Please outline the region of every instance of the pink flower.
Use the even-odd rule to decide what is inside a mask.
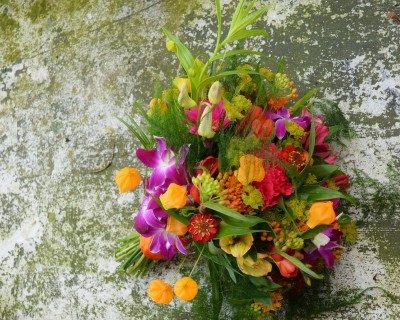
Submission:
[[[212,109],[212,131],[217,132],[221,127],[225,128],[229,125],[230,121],[228,117],[226,116],[225,111],[223,107],[223,99],[219,103],[214,105]],[[198,113],[199,113],[199,106],[190,110],[186,110],[185,112],[190,121],[195,125],[190,129],[190,133],[194,134],[198,134],[197,122],[200,120]],[[199,101],[199,105],[201,105],[201,116],[207,104],[210,104],[209,100]]]
[[[313,154],[322,158],[327,164],[332,164],[336,161],[337,155],[333,154],[328,142],[324,142],[329,133],[329,129],[323,122],[323,116],[314,116],[315,131],[316,133],[314,152]],[[302,140],[303,148],[308,151],[310,140],[310,133],[309,131],[303,136]],[[302,117],[312,117],[312,116],[307,109],[303,109],[302,113]]]
[[[270,163],[266,174],[264,178],[261,182],[254,182],[254,186],[259,189],[262,194],[264,203],[262,210],[269,206],[273,206],[278,204],[281,195],[289,196],[293,191],[293,187],[285,173],[285,171],[280,165]]]

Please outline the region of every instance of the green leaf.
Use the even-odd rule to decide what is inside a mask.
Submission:
[[[323,279],[324,276],[322,275],[317,274],[302,263],[301,261],[294,257],[289,255],[286,253],[278,250],[277,253],[294,264],[295,265],[301,270],[310,276],[316,279]]]
[[[338,167],[340,166],[334,165],[322,164],[324,165],[314,165],[309,168],[308,172],[316,176],[318,180],[319,179],[324,179],[330,176],[336,171],[340,168]]]
[[[229,36],[229,38],[226,38],[221,45],[224,45],[228,43],[240,40],[254,36],[268,36],[268,34],[265,30],[259,29],[252,29],[248,30],[240,30]]]
[[[329,129],[328,134],[326,138],[327,139],[328,139],[334,135],[338,132],[340,132],[342,130],[342,126],[340,125],[333,125],[335,126],[330,126]]]
[[[319,225],[311,229],[306,231],[302,233],[300,237],[305,240],[307,239],[311,239],[313,238],[318,234],[322,232],[331,226],[332,225]]]
[[[243,215],[234,210],[230,209],[226,207],[213,202],[206,202],[201,205],[217,212],[217,214],[224,222],[233,226],[242,227],[251,227],[259,223],[268,222],[268,221],[258,217],[257,216]]]
[[[190,69],[192,68],[195,62],[194,58],[187,47],[179,40],[179,38],[174,35],[167,29],[163,27],[162,29],[165,34],[168,38],[169,40],[174,41],[177,49],[176,53],[179,60],[188,75]]]
[[[214,239],[220,239],[224,237],[238,235],[242,235],[249,234],[257,232],[263,232],[268,230],[253,230],[246,228],[242,228],[244,227],[230,225],[224,222],[221,222],[219,226],[219,230],[217,234],[215,235]]]
[[[346,214],[341,214],[338,220],[339,223],[342,224],[346,224],[351,222],[352,220],[350,216]]]
[[[249,276],[249,280],[250,280],[252,284],[258,288],[262,288],[267,290],[269,291],[273,291],[282,287],[282,286],[274,282],[273,281],[263,277],[255,277]]]
[[[223,254],[224,252],[224,251],[214,245],[213,241],[209,241],[208,244],[208,249],[210,253],[215,255],[218,254]]]
[[[284,70],[286,63],[286,59],[283,57],[282,57],[279,62],[276,73],[283,73],[284,71]]]
[[[300,188],[299,187],[298,193],[301,198],[311,202],[325,200],[329,200],[337,198],[340,198],[348,200],[348,201],[353,203],[354,199],[350,196],[339,191],[332,190],[328,188],[323,187],[319,185],[305,185]]]
[[[308,100],[318,92],[318,90],[316,87],[308,92],[291,107],[293,113],[294,113],[305,105]]]
[[[222,287],[222,283],[220,277],[221,269],[218,265],[214,264],[212,260],[207,260],[207,262],[209,270],[211,285],[212,293],[212,309],[213,307],[212,318],[213,320],[217,320],[219,319],[219,315],[222,305],[223,298],[222,291],[223,293]]]
[[[117,117],[116,118],[128,128],[131,132],[140,142],[144,148],[148,150],[152,148],[153,146],[153,142],[148,136],[145,130],[143,127],[138,125],[133,119],[128,116],[129,120],[130,119],[131,123],[129,123],[121,118]]]

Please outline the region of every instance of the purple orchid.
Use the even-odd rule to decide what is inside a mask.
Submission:
[[[145,237],[149,237],[154,236],[154,237],[150,245],[150,251],[154,253],[160,253],[166,259],[171,260],[176,254],[178,249],[181,253],[185,254],[189,253],[183,245],[178,235],[172,232],[167,232],[168,214],[162,210],[154,200],[149,196],[147,196],[144,202],[145,206],[143,205],[136,218],[134,225],[136,230]]]
[[[172,182],[181,185],[187,185],[186,177],[187,173],[184,167],[185,157],[189,150],[187,146],[183,146],[179,151],[179,162],[176,164],[176,155],[172,150],[168,148],[164,139],[160,137],[154,137],[158,144],[158,148],[154,148],[150,150],[138,149],[136,155],[143,164],[150,168],[154,169],[150,177],[146,179],[145,186],[146,195],[142,204],[141,208],[136,217],[134,224],[136,230],[145,237],[155,236],[150,245],[150,250],[154,253],[160,253],[166,259],[172,259],[176,254],[178,249],[181,253],[186,254],[190,253],[185,248],[177,234],[168,231],[168,220],[169,216],[159,205],[154,199],[159,197],[168,187]]]
[[[276,136],[278,139],[282,139],[285,135],[286,134],[286,130],[285,121],[290,121],[294,122],[300,126],[304,129],[307,129],[311,119],[308,117],[291,117],[289,110],[283,107],[280,109],[275,113],[271,112],[272,111],[267,111],[266,114],[270,119],[275,120]]]
[[[141,162],[148,167],[155,169],[149,178],[148,183],[152,189],[158,187],[162,187],[172,182],[181,185],[187,184],[186,177],[186,172],[184,168],[184,163],[185,157],[189,150],[188,146],[183,146],[179,151],[179,161],[176,165],[176,154],[168,148],[165,140],[161,137],[154,137],[158,144],[158,148],[154,148],[150,150],[143,149],[139,149],[136,151],[136,155]]]
[[[315,246],[311,247],[305,249],[306,254],[303,260],[304,263],[308,263],[312,261],[319,256],[323,257],[328,267],[332,268],[335,262],[333,252],[332,254],[332,249],[338,248],[341,246],[336,242],[342,237],[342,232],[333,229],[333,226],[330,226],[322,232],[313,238],[312,241]]]

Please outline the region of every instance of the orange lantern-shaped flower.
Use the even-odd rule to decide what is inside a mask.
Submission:
[[[196,282],[196,281],[189,277],[183,277],[176,282],[174,286],[174,292],[176,296],[182,300],[189,301],[194,299],[198,292],[198,286]]]
[[[311,206],[309,220],[305,223],[309,226],[307,227],[313,228],[318,225],[328,225],[334,222],[336,218],[336,215],[334,210],[332,201],[327,201],[325,202],[316,202]]]
[[[137,187],[140,184],[141,180],[140,174],[136,168],[125,167],[117,173],[115,181],[118,187],[120,192],[125,192],[130,191]]]
[[[168,304],[172,301],[173,297],[173,293],[171,285],[170,285],[159,279],[155,280],[153,280],[150,284],[148,291],[148,294],[152,300],[158,304]]]
[[[183,208],[186,204],[187,191],[185,187],[179,185],[174,183],[171,183],[168,187],[167,191],[161,195],[160,196],[159,198],[163,206],[166,210],[174,208],[177,209]]]
[[[143,255],[152,260],[156,261],[161,259],[164,257],[160,254],[162,253],[154,253],[151,251],[150,250],[150,246],[154,236],[148,237],[147,238],[141,235],[140,236],[140,248],[143,254]]]
[[[186,234],[187,232],[187,226],[176,219],[170,216],[169,216],[167,220],[167,222],[166,231],[169,232],[173,233],[179,236],[182,236]]]

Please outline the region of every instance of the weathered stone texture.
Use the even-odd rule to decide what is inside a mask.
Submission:
[[[134,100],[150,100],[154,81],[158,78],[165,82],[177,73],[177,61],[165,48],[165,39],[160,29],[164,25],[177,34],[197,53],[211,50],[217,30],[213,1],[176,0],[60,1],[41,0],[29,1],[0,1],[0,208],[0,319],[206,319],[201,306],[174,302],[171,307],[154,306],[146,295],[147,282],[161,271],[139,280],[117,274],[113,255],[115,240],[130,232],[132,217],[140,202],[139,194],[119,194],[113,182],[115,173],[120,167],[139,165],[132,152],[139,144],[115,117],[131,113]],[[349,173],[355,167],[362,169],[371,177],[390,184],[393,179],[386,176],[387,164],[400,168],[400,45],[400,24],[386,17],[388,11],[400,12],[399,2],[386,0],[340,1],[318,0],[282,0],[275,3],[259,25],[271,33],[269,38],[256,40],[251,45],[276,58],[287,56],[287,70],[302,93],[316,86],[320,87],[319,97],[326,96],[337,101],[357,132],[357,137],[347,143],[349,148],[342,152],[342,165]],[[360,237],[357,245],[346,253],[335,269],[324,292],[331,295],[341,289],[379,286],[400,295],[398,266],[400,262],[399,207],[390,219],[386,216],[360,223]],[[400,305],[394,304],[378,290],[371,290],[359,304],[322,315],[317,319],[400,319]],[[233,2],[224,0],[225,18],[233,12]],[[165,264],[164,277],[172,277],[175,265]],[[107,165],[113,163],[104,171],[93,173]],[[115,155],[112,161],[114,143]]]

